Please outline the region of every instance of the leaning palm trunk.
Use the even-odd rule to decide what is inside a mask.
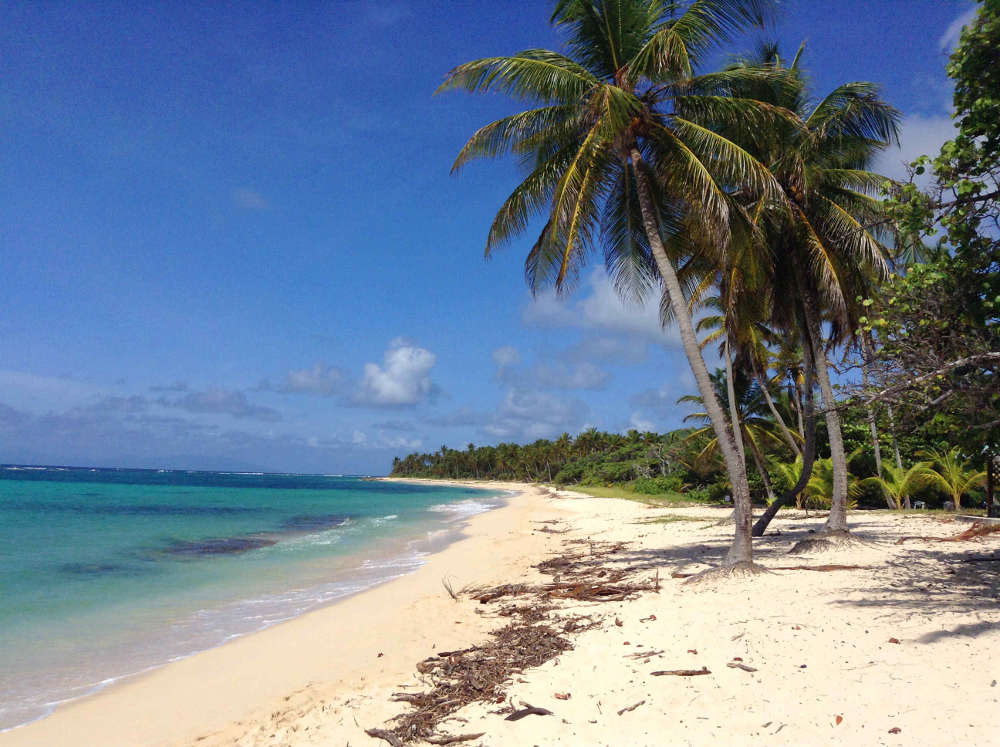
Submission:
[[[866,408],[876,467],[877,476],[882,478],[882,463],[878,431],[872,403],[868,402]],[[862,381],[864,389],[868,391],[870,382],[869,368],[874,355],[870,336],[862,331],[861,338],[863,360],[862,365]]]
[[[833,492],[830,512],[824,528],[824,532],[844,532],[848,530],[846,518],[847,508],[847,463],[843,442],[840,419],[829,376],[828,363],[824,348],[819,318],[814,303],[819,301],[815,297],[805,299],[804,306],[807,330],[820,388],[827,427],[833,471]]]
[[[803,344],[804,397],[803,402],[805,432],[803,448],[803,463],[798,482],[769,506],[752,527],[752,536],[757,537],[762,536],[770,522],[781,508],[794,500],[802,493],[811,478],[815,457],[815,447],[816,423],[813,391],[815,366],[810,353],[810,345]],[[803,330],[803,338],[807,336]]]
[[[677,274],[662,244],[654,204],[644,168],[644,161],[638,149],[634,147],[629,150],[635,173],[638,200],[649,245],[668,295],[671,307],[677,322],[683,346],[701,395],[722,455],[733,492],[735,530],[734,539],[725,561],[726,566],[752,563],[751,524],[752,517],[749,487],[742,458],[736,447],[734,434],[715,395]]]
[[[763,396],[772,415],[778,425],[784,439],[796,457],[801,457],[802,453],[795,440],[790,429],[789,429],[777,408],[770,394],[766,377],[762,373],[758,362],[751,355],[751,363],[754,375],[760,385]]]
[[[736,400],[730,343],[727,335],[724,345],[725,367],[727,382],[727,393],[729,405],[731,427],[734,435],[735,446],[739,455],[745,472],[746,466],[744,455],[745,451],[745,445],[742,436],[742,425]]]
[[[745,441],[748,445],[756,468],[761,478],[766,493],[768,505],[772,504],[776,499],[771,481],[765,465],[765,461],[759,447],[750,433],[747,433]]]

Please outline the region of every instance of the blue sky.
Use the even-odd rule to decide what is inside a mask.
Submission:
[[[474,129],[517,108],[499,96],[431,95],[449,68],[475,58],[561,44],[548,24],[550,2],[450,2],[131,3],[15,2],[0,5],[0,117],[0,351],[0,462],[384,473],[395,454],[503,440],[526,441],[592,426],[610,430],[675,428],[687,411],[672,404],[694,386],[673,332],[658,330],[655,308],[622,307],[594,261],[569,298],[529,297],[521,270],[530,235],[485,263],[481,254],[489,221],[519,175],[513,162],[482,162],[450,176],[450,163]],[[899,176],[901,159],[931,151],[951,133],[946,55],[973,3],[892,0],[825,3],[788,0],[774,35],[790,53],[807,39],[806,64],[818,93],[849,80],[875,80],[904,115],[903,150],[885,155],[881,170]]]

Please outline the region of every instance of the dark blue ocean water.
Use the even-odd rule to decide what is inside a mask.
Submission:
[[[46,715],[58,702],[80,696],[112,681],[260,629],[414,569],[430,550],[456,536],[464,517],[500,505],[502,498],[487,491],[373,481],[341,476],[0,466],[0,662],[0,730]]]

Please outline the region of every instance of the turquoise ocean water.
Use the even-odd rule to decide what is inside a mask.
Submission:
[[[458,537],[464,518],[503,504],[497,492],[371,481],[339,476],[0,466],[0,693],[0,730],[43,717],[61,702],[85,695],[117,680],[266,627],[417,568],[426,554]]]

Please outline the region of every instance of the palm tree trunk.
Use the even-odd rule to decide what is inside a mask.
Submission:
[[[816,311],[819,301],[814,297],[805,299],[804,306],[808,335],[819,381],[828,433],[833,471],[833,491],[831,509],[824,527],[825,532],[839,532],[848,530],[846,519],[847,507],[847,463],[844,449],[840,419],[829,376],[828,363],[824,350],[819,317]]]
[[[866,407],[877,473],[878,478],[882,478],[882,463],[878,431],[874,413],[873,405],[869,402]],[[867,391],[869,384],[869,368],[873,355],[871,339],[867,332],[861,332],[861,339],[863,360],[862,365],[862,380],[863,386]]]
[[[799,478],[795,485],[768,507],[752,528],[752,536],[758,537],[763,535],[767,527],[780,508],[798,497],[805,488],[811,478],[815,457],[815,442],[816,428],[814,400],[814,375],[815,365],[809,350],[809,346],[804,344],[803,348],[804,380],[805,394],[802,406],[805,420],[805,432],[803,450],[803,463]],[[807,337],[804,329],[802,335],[805,341]]]
[[[745,447],[742,435],[742,425],[736,400],[730,342],[727,334],[724,345],[725,367],[727,382],[727,394],[729,402],[730,420],[733,430],[735,444],[743,465],[744,472],[746,470],[745,457]]]
[[[762,480],[766,492],[768,505],[775,503],[776,497],[765,464],[764,457],[755,441],[750,433],[747,433],[745,441],[748,443],[755,466]]]
[[[754,375],[760,386],[766,402],[772,415],[777,423],[784,439],[791,449],[795,456],[801,457],[802,453],[795,441],[793,436],[776,407],[769,392],[768,383],[765,376],[761,372],[759,362],[752,356],[750,356]]]
[[[645,232],[678,325],[683,346],[708,414],[722,454],[733,491],[735,527],[734,538],[725,561],[726,566],[752,563],[751,504],[746,472],[741,456],[737,451],[733,432],[715,395],[677,274],[663,246],[659,231],[659,224],[644,168],[645,164],[638,148],[633,146],[630,151],[637,187],[637,191]]]
[[[805,439],[803,411],[804,409],[802,392],[798,382],[797,376],[793,373],[793,377],[792,382],[794,390],[794,397],[791,398],[795,405],[797,417],[797,423],[800,436]]]

